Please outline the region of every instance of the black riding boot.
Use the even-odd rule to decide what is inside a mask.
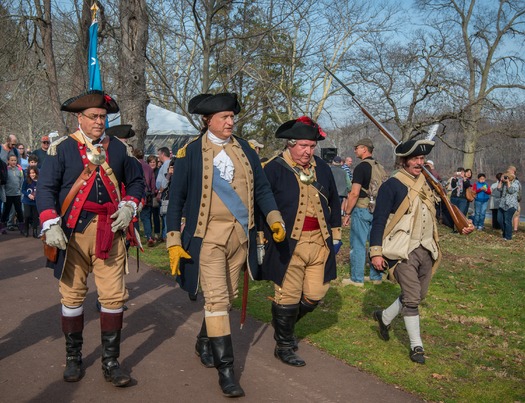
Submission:
[[[299,306],[299,310],[296,323],[303,317],[307,314],[313,312],[318,305],[319,301],[308,300],[308,299],[303,296],[301,299]],[[294,348],[293,346],[294,351],[298,351],[298,344],[297,339],[294,335]]]
[[[197,341],[195,347],[195,352],[200,358],[201,364],[208,368],[212,368],[215,366],[214,363],[213,355],[211,350],[210,341],[207,334],[206,323],[204,318],[200,332],[197,337]]]
[[[286,364],[293,366],[303,366],[306,364],[294,351],[294,347],[296,344],[294,336],[294,330],[299,311],[299,304],[287,305],[281,305],[274,303],[272,305],[272,323],[274,327],[274,338],[277,344],[274,351],[274,355]]]
[[[62,329],[65,336],[66,344],[66,367],[63,374],[64,381],[69,382],[76,382],[80,380],[82,376],[82,355],[81,353],[83,341],[82,333],[84,325],[84,316],[83,314],[79,316],[71,317],[62,316]]]
[[[219,374],[219,384],[225,397],[239,397],[244,396],[244,391],[234,377],[234,362],[233,349],[231,335],[225,335],[227,336],[213,337],[209,337],[214,362]]]
[[[107,381],[118,387],[126,386],[131,380],[130,375],[120,368],[120,365],[117,359],[120,354],[120,343],[123,313],[112,314],[112,313],[101,312],[100,316],[101,320],[102,363],[102,369],[104,377]]]

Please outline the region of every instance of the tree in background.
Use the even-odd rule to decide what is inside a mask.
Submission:
[[[474,160],[480,138],[492,133],[484,130],[486,118],[493,118],[497,121],[500,114],[504,116],[502,112],[516,106],[516,100],[523,97],[516,92],[525,89],[524,73],[525,69],[525,61],[519,52],[518,44],[522,46],[525,36],[525,1],[521,0],[491,1],[479,0],[417,0],[416,4],[422,10],[426,12],[430,26],[447,37],[447,47],[450,51],[447,58],[449,79],[447,91],[454,97],[454,103],[464,136],[463,145],[463,167],[474,167]]]
[[[143,148],[148,126],[146,118],[146,111],[149,99],[146,87],[146,79],[145,75],[146,65],[146,49],[148,42],[149,19],[145,0],[119,0],[120,35],[118,61],[118,84],[117,97],[121,111],[121,124],[132,124],[137,138],[132,140],[139,148]]]

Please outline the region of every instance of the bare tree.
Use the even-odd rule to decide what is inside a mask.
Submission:
[[[53,48],[53,32],[51,14],[51,0],[34,0],[37,17],[36,21],[39,28],[42,39],[42,49],[45,57],[46,67],[45,72],[46,72],[49,94],[50,106],[53,118],[54,125],[60,132],[66,132],[67,129],[64,123],[60,109],[59,85],[56,68],[55,59]]]
[[[448,34],[447,42],[452,49],[457,45],[461,47],[461,56],[448,59],[450,76],[455,78],[455,103],[464,133],[463,149],[464,153],[463,165],[472,168],[479,140],[488,133],[483,130],[483,123],[490,109],[502,111],[506,109],[505,103],[514,103],[507,94],[525,89],[525,80],[523,76],[525,65],[524,60],[518,53],[518,47],[523,43],[525,23],[525,2],[520,0],[492,1],[470,0],[418,0],[417,4],[432,16],[432,25],[439,31]],[[455,57],[458,52],[454,49],[452,53]]]
[[[120,25],[121,39],[119,57],[119,101],[121,108],[121,122],[125,124],[132,124],[136,133],[137,137],[134,141],[139,147],[143,148],[148,126],[146,118],[146,111],[149,100],[146,89],[145,67],[146,61],[146,48],[148,41],[148,33],[149,23],[146,0],[120,0]]]

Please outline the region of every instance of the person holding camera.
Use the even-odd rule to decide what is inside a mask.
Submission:
[[[512,239],[513,229],[512,219],[519,206],[518,198],[520,189],[520,183],[516,179],[515,175],[511,170],[507,170],[503,175],[500,182],[498,184],[498,189],[501,189],[502,194],[498,211],[498,221],[502,229],[502,236],[507,241]]]
[[[499,184],[503,175],[502,171],[496,174],[496,182],[490,186],[491,193],[489,201],[488,207],[491,211],[492,215],[492,229],[500,230],[501,228],[498,221],[498,211],[501,198],[502,194],[502,189],[497,187]]]
[[[454,175],[451,179],[450,183],[451,191],[452,191],[450,200],[452,204],[456,205],[461,212],[467,217],[468,211],[468,207],[469,203],[466,197],[466,189],[471,186],[469,181],[465,176],[465,170],[463,167],[459,167]]]

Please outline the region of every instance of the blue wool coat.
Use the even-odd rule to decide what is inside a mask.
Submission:
[[[211,179],[207,176],[203,182],[204,169],[203,152],[203,136],[201,136],[186,147],[184,156],[176,159],[174,165],[174,173],[171,179],[167,217],[167,231],[180,231],[182,218],[185,217],[185,227],[181,234],[182,247],[191,255],[191,260],[182,260],[180,265],[181,275],[176,278],[181,288],[194,295],[198,288],[200,252],[203,238],[195,234],[207,224],[200,219],[209,209],[209,203],[201,205],[201,199],[204,194],[211,193],[211,188],[202,182],[210,183]],[[234,136],[246,156],[253,174],[254,201],[255,205],[248,213],[253,218],[256,207],[265,216],[277,208],[270,186],[261,166],[259,157],[246,141]],[[261,279],[261,274],[257,264],[256,239],[257,228],[253,225],[248,231],[248,266],[253,279]],[[214,165],[208,160],[205,165],[208,169]]]
[[[286,240],[278,244],[273,239],[269,227],[265,224],[265,238],[269,241],[266,245],[265,255],[262,270],[262,276],[264,280],[270,280],[277,284],[282,285],[287,268],[298,241],[290,237],[294,225],[300,225],[301,229],[303,224],[295,222],[299,207],[300,187],[295,174],[274,159],[265,165],[264,171],[269,181],[279,209],[285,222],[286,230]],[[329,234],[333,228],[341,227],[341,208],[337,188],[330,167],[321,158],[314,156],[317,182],[323,186],[327,199],[320,197],[322,207]],[[336,261],[332,235],[325,241],[330,252],[325,265],[324,278],[325,283],[336,278]]]
[[[62,205],[69,191],[83,170],[85,161],[79,153],[79,142],[68,136],[53,144],[40,172],[37,184],[37,208],[39,212],[41,222],[51,218],[58,217]],[[137,204],[144,191],[144,181],[142,169],[135,158],[129,155],[125,143],[114,137],[109,137],[109,143],[107,149],[107,160],[110,167],[113,171],[120,187],[124,184],[126,196],[125,200],[134,200]],[[82,210],[82,203],[75,198],[62,219],[62,228],[68,239],[74,231],[82,231],[92,218],[93,214]],[[112,200],[113,191],[101,186],[100,191],[101,195],[96,194],[95,185],[89,191],[87,200],[104,203]],[[60,279],[65,262],[66,251],[59,250],[57,263],[47,262],[47,267],[54,269],[54,276]],[[74,228],[66,227],[67,217],[73,209],[81,211]]]

